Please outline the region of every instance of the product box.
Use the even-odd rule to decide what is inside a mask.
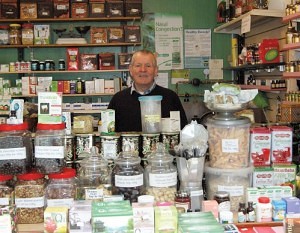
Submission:
[[[170,117],[168,118],[161,118],[162,132],[179,132],[181,128],[180,121],[180,112],[178,111],[170,111]]]
[[[95,85],[94,80],[90,80],[92,81],[85,81],[85,94],[94,94],[95,92]]]
[[[1,205],[0,208],[0,227],[1,233],[16,233],[18,232],[17,225],[17,217],[16,206],[14,205]]]
[[[63,80],[63,93],[66,94],[70,94],[70,81],[68,80]]]
[[[94,80],[95,89],[95,93],[104,93],[104,79],[96,78]]]
[[[91,27],[90,32],[90,43],[93,44],[104,44],[108,43],[107,28],[105,27]]]
[[[286,202],[283,200],[274,200],[270,203],[272,203],[272,220],[275,221],[283,221],[285,217],[286,213]]]
[[[69,0],[54,0],[54,18],[69,18],[70,12],[70,7]]]
[[[34,44],[50,44],[50,25],[34,25]]]
[[[89,13],[88,8],[88,3],[81,3],[77,2],[75,3],[71,3],[71,18],[87,18]]]
[[[124,13],[126,17],[141,17],[143,12],[142,11],[142,2],[138,1],[134,2],[130,2],[126,1],[124,4]]]
[[[140,26],[136,25],[125,25],[124,28],[124,41],[128,43],[140,43],[141,41],[141,37]]]
[[[130,64],[131,59],[133,54],[131,53],[119,53],[118,56],[118,69],[128,69]]]
[[[143,232],[154,233],[154,208],[152,203],[132,203],[133,215],[133,220],[134,232]]]
[[[101,128],[100,132],[103,133],[110,133],[115,132],[115,111],[112,109],[108,109],[106,110],[102,110],[101,113]]]
[[[284,226],[284,228],[285,232],[289,232],[293,233],[300,232],[300,218],[285,218],[283,222]]]
[[[253,180],[252,178],[253,183],[252,186],[255,187],[260,187],[273,186],[274,184],[273,178],[274,176],[274,169],[271,167],[255,167],[253,173]]]
[[[258,166],[269,166],[271,163],[270,153],[271,151],[271,132],[269,128],[265,127],[255,127],[250,129],[250,160],[253,165],[257,167]]]
[[[53,1],[50,1],[46,2],[38,2],[37,9],[38,9],[37,12],[37,17],[40,18],[54,18],[54,12]]]
[[[45,232],[50,232],[67,233],[68,231],[68,220],[69,222],[68,213],[68,208],[66,207],[51,207],[47,206],[44,212],[44,226]]]
[[[272,166],[274,171],[273,182],[274,185],[289,186],[292,188],[294,195],[296,191],[296,181],[297,165],[293,164],[289,165],[274,165]]]
[[[215,200],[203,200],[202,202],[202,206],[201,208],[202,212],[212,212],[215,218],[218,219],[218,202]]]
[[[62,115],[62,93],[48,92],[39,92],[38,95],[38,123],[54,124],[61,123]]]
[[[16,0],[2,0],[1,9],[1,18],[6,19],[15,19],[19,18],[19,8],[18,1]]]
[[[259,60],[260,58],[261,63],[265,64],[266,63],[276,63],[280,62],[279,51],[279,44],[278,39],[263,39],[262,43],[260,43],[259,48],[259,52],[258,50],[259,56]]]
[[[113,1],[107,0],[106,3],[106,7],[105,14],[106,12],[106,17],[123,17],[124,15],[124,6],[123,1]]]
[[[271,150],[271,160],[273,164],[290,164],[292,161],[292,148],[293,140],[292,142],[293,135],[292,128],[287,126],[271,126],[270,128],[272,137]]]
[[[24,100],[22,99],[12,99],[10,103],[10,111],[14,111],[13,110],[16,112],[16,119],[13,124],[19,124],[23,123],[23,118],[24,104]]]
[[[21,2],[20,5],[20,19],[36,19],[37,17],[37,3],[32,2],[30,3]]]
[[[103,2],[91,2],[90,0],[89,5],[89,17],[93,18],[94,17],[105,17],[105,4],[104,0]]]
[[[171,205],[172,206],[156,206],[154,207],[155,217],[155,232],[161,232],[166,231],[173,232],[177,232],[178,218],[177,214],[177,210],[175,206]]]
[[[80,54],[80,70],[96,70],[98,69],[97,54]]]
[[[114,70],[115,68],[115,53],[105,52],[107,53],[99,53],[99,69],[102,70]]]
[[[115,93],[114,86],[114,80],[104,80],[104,93],[111,93],[111,94]]]
[[[71,112],[67,112],[63,111],[62,114],[62,122],[64,122],[66,126],[65,131],[66,135],[71,135],[72,131],[71,122],[72,122],[71,117]]]
[[[109,43],[120,42],[124,42],[124,28],[119,26],[120,27],[109,27],[108,30],[108,41]]]
[[[299,198],[295,197],[285,197],[283,198],[282,198],[286,204],[286,214],[295,214],[300,213],[300,202]]]
[[[74,201],[74,205],[70,208],[69,213],[69,219],[70,225],[69,223],[70,228],[69,229],[70,233],[88,233],[92,232],[91,217],[91,201],[85,200],[87,201]]]
[[[77,48],[67,48],[66,51],[67,55],[66,53],[67,59],[67,70],[79,70],[79,49]]]

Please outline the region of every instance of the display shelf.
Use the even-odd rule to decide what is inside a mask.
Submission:
[[[268,86],[256,85],[238,85],[242,88],[240,89],[257,89],[261,91],[276,92],[281,91],[285,91],[288,89],[284,88],[277,88],[275,89]]]
[[[296,43],[286,44],[283,45],[281,50],[283,51],[292,50],[294,49],[295,50],[299,49],[300,51],[300,42]]]
[[[104,109],[92,110],[88,110],[90,109],[84,110],[65,110],[65,112],[69,112],[77,114],[95,114],[99,113],[100,115],[100,111],[103,110],[108,109],[106,108],[102,108]]]
[[[128,69],[118,69],[114,70],[73,70],[57,71],[59,70],[51,71],[53,70],[45,71],[26,71],[8,72],[0,72],[0,76],[2,74],[45,74],[49,73],[53,74],[62,73],[105,73],[122,72],[128,72]]]
[[[246,228],[258,226],[267,226],[272,227],[279,226],[283,226],[283,222],[279,222],[281,221],[277,222],[254,222],[238,223],[234,223],[237,227],[241,228],[242,227],[246,227]]]
[[[278,23],[282,23],[282,18],[285,14],[284,11],[276,10],[270,10],[254,9],[227,23],[225,23],[215,28],[214,31],[216,33],[238,34],[241,34],[241,27],[243,19],[244,19],[249,16],[251,17],[251,27],[252,29],[256,27],[258,27],[264,24],[267,24],[272,21],[278,21]]]
[[[285,78],[299,78],[300,80],[300,72],[283,72],[282,77]]]
[[[290,21],[297,20],[297,22],[299,17],[300,19],[300,12],[296,12],[298,13],[287,15],[288,16],[283,16],[282,21],[284,23],[288,23]]]
[[[93,96],[111,96],[115,94],[116,93],[97,93],[93,94],[62,94],[63,97],[81,97],[90,96],[88,97]],[[38,97],[38,95],[11,95],[11,97],[16,98],[31,98]]]
[[[234,67],[227,67],[223,68],[223,70],[227,70],[240,71],[255,70],[264,69],[277,68],[279,66],[285,65],[285,62],[281,62],[277,63],[273,63],[257,64],[247,64]]]

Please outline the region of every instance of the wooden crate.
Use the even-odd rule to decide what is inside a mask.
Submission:
[[[286,102],[281,104],[281,110],[280,121],[283,122],[300,122],[300,103],[294,102],[296,103],[290,102]]]

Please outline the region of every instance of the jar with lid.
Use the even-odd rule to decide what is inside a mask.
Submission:
[[[291,25],[289,26],[288,27],[286,33],[286,44],[290,44],[293,43],[293,37],[294,33],[296,33],[295,27],[292,27]]]
[[[111,171],[109,168],[107,160],[103,159],[98,152],[98,148],[95,146],[93,146],[90,153],[82,160],[80,162],[80,167],[78,171],[78,185],[76,191],[76,200],[103,200],[103,197],[111,195]]]
[[[9,44],[9,26],[7,25],[0,25],[0,45],[5,45]]]
[[[219,213],[221,211],[230,211],[230,200],[229,193],[225,191],[217,191],[214,195],[214,201],[215,199],[218,203],[218,209]]]
[[[35,165],[38,171],[44,174],[57,173],[61,173],[65,165],[64,159],[65,155],[65,149],[64,145],[65,131],[65,123],[53,124],[47,124],[37,123],[37,129],[35,139]],[[49,111],[46,106],[41,106],[41,111]]]
[[[22,29],[21,33],[22,37],[22,44],[25,45],[32,45],[34,43],[34,39],[33,24],[29,23],[26,23],[22,25]]]
[[[27,130],[29,125],[25,122],[21,124],[1,124],[0,131],[0,174],[9,175],[13,175],[26,173],[32,165],[32,158],[33,150],[31,132]]]
[[[189,193],[186,191],[182,190],[177,192],[176,191],[175,196],[174,203],[176,208],[180,211],[183,210],[183,212],[187,212],[191,207],[191,201]]]
[[[146,194],[154,196],[156,202],[174,202],[175,195],[177,188],[177,169],[173,163],[174,157],[167,153],[166,152],[163,143],[159,142],[157,145],[157,149],[152,153],[148,156],[148,164],[145,168],[145,178]]]
[[[59,71],[64,71],[65,69],[65,60],[63,59],[59,59],[58,65],[59,69],[58,67]]]
[[[44,220],[45,196],[45,185],[46,183],[43,174],[36,172],[31,172],[16,176],[17,180],[15,188],[15,202],[17,210],[17,218],[19,224],[29,224],[42,223]]]
[[[124,148],[123,150],[115,161],[115,165],[112,171],[112,195],[124,195],[124,199],[133,202],[137,202],[138,197],[145,194],[144,177],[144,170],[140,163],[142,162],[139,156],[128,148]]]
[[[256,205],[256,221],[259,222],[271,222],[272,220],[272,205],[270,201],[270,198],[266,197],[260,197],[258,198],[258,202]]]
[[[10,27],[9,32],[9,44],[12,45],[21,45],[21,25],[19,24],[10,24],[9,27]]]
[[[0,205],[5,205],[5,206],[13,204],[13,196],[14,186],[13,175],[0,175]]]
[[[60,173],[53,173],[48,175],[49,180],[45,191],[45,196],[47,204],[47,206],[67,206],[70,208],[73,204],[75,198],[76,186],[76,170],[72,168],[64,168],[62,172]]]

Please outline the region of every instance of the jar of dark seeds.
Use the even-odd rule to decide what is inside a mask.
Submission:
[[[0,175],[0,206],[5,206],[13,204],[13,192],[14,190],[13,175]]]
[[[65,156],[65,149],[64,145],[65,131],[65,123],[57,124],[37,124],[37,128],[35,140],[35,164],[38,171],[43,174],[58,173],[62,172],[62,171],[65,166],[64,158]]]
[[[32,153],[33,149],[32,145],[31,134],[28,130],[28,126],[27,122],[22,124],[1,124],[0,131],[0,174],[13,175],[22,174],[27,172],[32,165]]]
[[[144,180],[144,170],[141,165],[141,160],[137,153],[131,152],[130,149],[123,149],[119,156],[115,161],[115,166],[112,171],[112,195],[124,195],[124,200],[130,200],[130,202],[137,202],[137,198],[145,193]]]
[[[60,173],[56,173],[50,174],[48,175],[49,181],[47,185],[45,195],[47,203],[47,206],[67,206],[70,208],[73,204],[75,198],[76,188],[76,179],[75,181],[76,174],[76,170],[71,168],[64,168],[62,172]]]
[[[17,218],[19,224],[29,224],[42,223],[44,220],[45,196],[45,182],[44,175],[40,173],[34,172],[23,174],[17,176],[17,182],[15,188],[15,202],[17,209]]]

